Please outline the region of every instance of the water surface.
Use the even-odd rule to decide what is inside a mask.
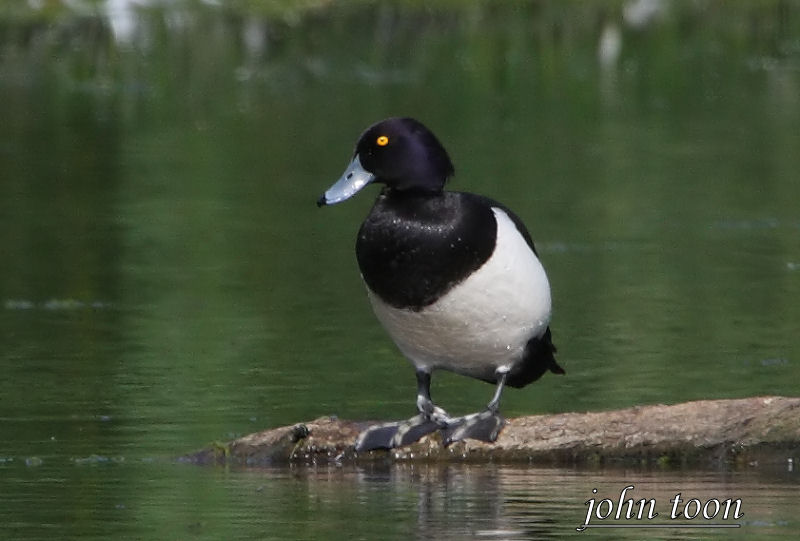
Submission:
[[[358,2],[290,13],[188,4],[180,8],[146,7],[98,14],[4,12],[0,28],[0,281],[0,514],[3,534],[15,539],[140,537],[145,538],[333,537],[546,538],[576,534],[593,487],[619,492],[629,481],[663,499],[694,488],[706,498],[745,494],[746,516],[740,531],[662,533],[664,537],[745,536],[789,538],[796,529],[797,471],[632,473],[485,467],[236,471],[192,468],[169,459],[217,440],[332,413],[353,419],[406,417],[414,410],[414,376],[371,314],[352,253],[355,233],[376,192],[369,190],[345,204],[320,210],[313,203],[345,167],[360,130],[385,115],[415,115],[435,130],[456,163],[452,188],[484,193],[506,203],[527,222],[552,281],[555,312],[551,328],[567,377],[546,376],[528,389],[507,391],[502,407],[507,415],[610,409],[635,405],[770,394],[797,395],[800,378],[800,181],[800,6],[795,2],[725,5],[680,3],[643,21],[617,3],[471,3],[420,7]],[[454,414],[469,412],[489,401],[491,387],[450,374],[434,375],[433,397]]]

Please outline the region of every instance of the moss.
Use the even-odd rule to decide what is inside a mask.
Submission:
[[[228,462],[231,457],[231,452],[230,443],[223,442],[219,441],[215,441],[210,445],[209,451],[212,456],[216,462]]]

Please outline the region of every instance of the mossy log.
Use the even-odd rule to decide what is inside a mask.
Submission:
[[[342,420],[332,417],[321,418],[308,422],[259,432],[185,456],[183,460],[201,464],[231,463],[254,466],[287,464],[358,463],[379,461],[452,462],[485,462],[545,465],[594,465],[625,464],[698,467],[786,465],[791,468],[800,458],[800,398],[778,397],[756,397],[744,399],[706,400],[669,405],[647,405],[612,411],[528,416],[510,419],[494,444],[467,440],[444,447],[437,432],[412,445],[394,450],[356,453],[353,446],[358,433],[373,423]]]

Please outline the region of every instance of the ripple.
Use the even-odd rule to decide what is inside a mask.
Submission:
[[[3,302],[4,309],[21,311],[30,310],[67,311],[73,310],[88,309],[98,310],[112,308],[112,303],[97,300],[93,301],[84,301],[73,299],[58,299],[54,298],[41,302],[37,302],[25,299],[8,299]]]

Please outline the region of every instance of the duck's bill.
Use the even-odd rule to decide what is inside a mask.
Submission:
[[[317,202],[318,206],[330,205],[338,203],[350,198],[366,186],[375,180],[375,175],[365,170],[362,166],[358,155],[356,155],[351,162],[339,180],[335,183],[321,196]]]

